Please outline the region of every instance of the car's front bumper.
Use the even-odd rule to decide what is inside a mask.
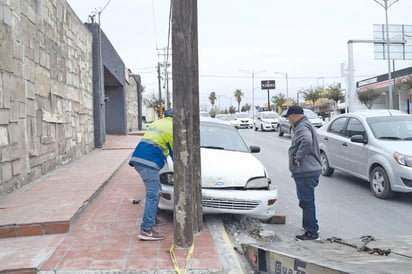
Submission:
[[[397,164],[393,164],[392,167],[393,172],[389,172],[388,176],[391,182],[391,188],[393,191],[400,192],[412,192],[412,176],[411,167],[401,166]]]
[[[253,126],[253,124],[249,123],[242,123],[237,126],[239,128],[252,128]]]
[[[278,192],[277,189],[271,190],[239,190],[217,189],[202,189],[202,206],[204,214],[239,214],[254,217],[263,220],[267,220],[275,215],[275,209],[278,196]],[[162,184],[162,193],[159,204],[159,208],[165,210],[174,210],[174,201],[173,186]]]
[[[262,125],[264,130],[277,130],[278,124],[279,123],[263,123]]]

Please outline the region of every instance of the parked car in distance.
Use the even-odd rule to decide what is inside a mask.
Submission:
[[[370,182],[371,191],[376,197],[384,199],[391,198],[394,192],[412,192],[412,116],[396,110],[370,110],[343,114],[336,117],[329,123],[318,130],[322,168],[322,175],[331,176],[335,169],[339,170]]]
[[[234,114],[235,120],[237,121],[238,125],[234,125],[238,128],[253,128],[253,121],[249,113],[245,112],[239,112]]]
[[[217,119],[225,122],[231,125],[233,125],[233,121],[235,120],[234,116],[230,114],[216,114],[215,117]]]
[[[283,111],[282,112],[279,119],[278,127],[277,131],[279,136],[283,136],[285,133],[290,135],[291,137],[293,133],[291,125],[290,125],[288,120],[285,116],[287,112],[287,109]],[[314,127],[319,128],[324,125],[324,121],[314,112],[313,111],[308,109],[304,109],[304,115],[307,117]]]
[[[199,114],[200,117],[210,117],[210,113],[207,111],[200,111]]]
[[[267,220],[275,215],[276,204],[278,197],[278,192],[277,187],[271,185],[271,181],[264,166],[253,154],[261,151],[259,146],[248,146],[237,129],[225,123],[213,118],[200,119],[200,133],[201,173],[202,195],[202,208],[204,214],[239,214],[257,218],[263,220]],[[159,209],[170,210],[174,210],[173,164],[169,156],[167,164],[160,172],[160,178],[162,186],[162,191],[159,204]]]
[[[262,131],[272,131],[277,130],[278,126],[279,116],[279,114],[273,111],[262,111],[257,113],[254,122],[254,128],[256,132],[259,128]]]
[[[240,126],[240,121],[235,118],[234,115],[230,114],[216,114],[215,118],[219,119],[220,120],[225,121],[236,128],[239,128]]]

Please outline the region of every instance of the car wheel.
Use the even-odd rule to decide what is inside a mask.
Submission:
[[[278,126],[277,128],[278,134],[278,136],[281,136],[279,137],[283,136],[283,131],[281,130],[281,126]]]
[[[334,173],[334,169],[330,167],[326,154],[324,152],[320,152],[320,157],[322,169],[322,175],[325,176],[330,176]]]
[[[264,130],[263,125],[261,125],[261,130],[263,133]]]
[[[257,128],[256,123],[254,126],[254,130],[257,131],[258,131],[258,126]]]
[[[383,199],[387,199],[393,197],[393,193],[391,189],[389,180],[387,175],[384,169],[380,166],[376,167],[375,167],[370,175],[370,179],[371,189],[374,195],[379,198]]]

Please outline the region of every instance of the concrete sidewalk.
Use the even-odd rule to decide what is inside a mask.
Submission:
[[[135,146],[140,139],[139,135],[109,136],[103,149],[97,149],[72,163],[57,170],[24,187],[0,201],[0,273],[173,273],[184,270],[188,249],[175,249],[177,264],[173,264],[169,250],[173,242],[173,220],[171,212],[162,212],[167,221],[167,225],[157,228],[161,233],[166,235],[168,239],[161,241],[140,241],[137,237],[144,207],[144,186],[135,170],[128,166],[127,162]],[[194,251],[188,265],[189,273],[244,273],[242,267],[221,223],[213,217],[204,223],[204,229],[194,237]],[[140,199],[142,203],[132,204],[129,199]]]

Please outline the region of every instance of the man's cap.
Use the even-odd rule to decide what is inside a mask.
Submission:
[[[283,116],[286,117],[293,114],[304,114],[304,113],[303,109],[299,106],[295,105],[293,105],[289,107],[285,115]]]

